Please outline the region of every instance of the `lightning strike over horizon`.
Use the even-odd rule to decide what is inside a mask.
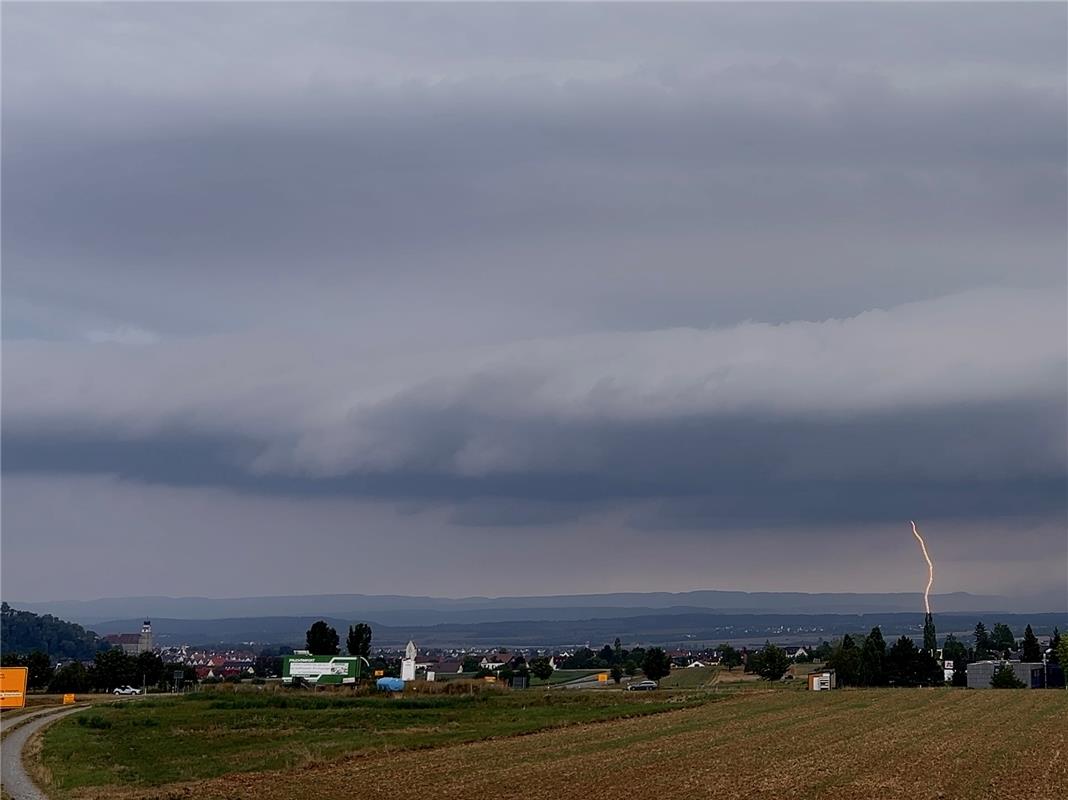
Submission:
[[[923,554],[928,566],[928,579],[924,594],[925,610],[927,614],[931,614],[929,599],[929,593],[933,583],[934,572],[933,563],[929,556],[924,540],[918,530],[915,522],[910,520],[913,534],[920,544]]]

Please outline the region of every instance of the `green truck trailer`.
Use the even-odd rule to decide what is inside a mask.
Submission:
[[[283,657],[282,676],[282,683],[292,683],[296,677],[314,685],[330,685],[353,684],[362,676],[368,674],[369,663],[361,657],[312,655],[297,654]]]

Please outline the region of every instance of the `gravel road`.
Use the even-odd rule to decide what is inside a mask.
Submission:
[[[13,800],[47,800],[47,796],[31,781],[23,766],[22,757],[24,747],[29,738],[36,732],[60,718],[82,710],[88,705],[65,710],[52,708],[4,721],[3,732],[10,731],[0,744],[0,778],[5,795]]]

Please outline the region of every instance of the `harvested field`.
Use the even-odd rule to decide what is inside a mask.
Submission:
[[[418,751],[350,757],[288,771],[242,774],[143,791],[110,789],[79,792],[76,797],[289,798],[314,790],[316,797],[344,798],[358,786],[363,796],[417,800],[429,796],[475,799],[513,786],[526,798],[550,800],[615,793],[706,798],[902,798],[964,800],[992,797],[1063,800],[1068,794],[1068,691],[968,691],[945,689],[860,690],[819,693],[771,690],[733,693],[701,706],[647,717],[569,727],[528,735]]]
[[[668,693],[549,691],[514,692],[489,688],[473,694],[407,694],[402,698],[334,692],[241,692],[208,690],[181,697],[156,696],[133,702],[102,703],[90,714],[59,722],[47,731],[41,753],[52,796],[64,797],[88,787],[105,787],[108,795],[121,786],[150,787],[227,775],[239,771],[257,772],[293,770],[355,754],[393,753],[531,733],[550,728],[668,711],[701,702],[700,698],[673,697]]]

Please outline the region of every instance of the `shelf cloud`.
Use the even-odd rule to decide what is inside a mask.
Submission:
[[[648,535],[683,549],[699,536],[726,548],[748,534],[786,542],[833,525],[868,543],[899,520],[941,521],[949,537],[1019,531],[1023,541],[1064,554],[1066,442],[1066,53],[1064,6],[799,6],[423,5],[131,6],[26,4],[6,9],[3,33],[3,446],[5,547],[43,534],[47,496],[85,499],[78,536],[104,554],[146,523],[133,497],[212,504],[221,539],[250,541],[273,503],[318,521],[338,539],[350,518],[360,541],[417,520],[444,538],[587,535],[598,543]],[[872,570],[844,533],[836,541],[858,575]],[[967,572],[947,567],[945,591],[966,590]],[[837,572],[813,565],[814,589],[831,588]],[[475,571],[456,566],[456,592]],[[502,553],[489,559],[496,570],[514,566]]]

